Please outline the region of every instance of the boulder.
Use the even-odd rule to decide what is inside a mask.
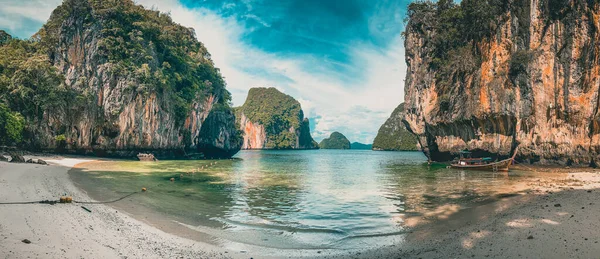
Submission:
[[[26,161],[24,157],[15,153],[12,153],[10,154],[11,158],[10,162],[13,163],[25,163]]]
[[[35,162],[38,164],[43,165],[47,165],[49,164],[45,161],[41,159],[39,159]]]

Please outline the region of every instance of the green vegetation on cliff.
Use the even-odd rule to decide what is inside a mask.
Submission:
[[[473,43],[490,37],[500,22],[497,17],[508,8],[508,2],[501,0],[464,0],[459,4],[455,4],[453,0],[440,0],[436,2],[428,1],[413,2],[409,5],[407,19],[407,30],[419,31],[426,30],[431,31],[430,44],[434,49],[430,52],[433,56],[430,64],[431,68],[438,71],[435,75],[437,83],[441,86],[438,90],[440,108],[447,111],[451,97],[448,87],[453,83],[453,78],[472,72],[480,67],[482,62],[480,53]],[[527,19],[519,19],[519,26],[526,26]]]
[[[71,108],[74,113],[84,104],[85,94],[79,94],[63,84],[64,78],[50,62],[48,56],[43,50],[39,41],[14,39],[4,32],[0,31],[1,38],[0,43],[0,103],[4,103],[3,108],[7,113],[13,113],[17,111],[26,118],[29,124],[33,124],[39,121],[46,111],[67,109]],[[21,131],[18,135],[24,135]],[[22,131],[23,127],[18,127]],[[10,144],[18,143],[19,141]]]
[[[11,112],[5,105],[0,104],[0,145],[12,145],[20,143],[22,140],[22,133],[24,125],[24,120],[20,114],[15,112]]]
[[[375,139],[373,145],[373,150],[398,151],[408,151],[417,150],[417,138],[407,130],[402,120],[404,115],[404,104],[400,104],[393,112],[386,122],[381,126]]]
[[[310,131],[307,118],[305,119],[300,103],[292,97],[281,92],[274,88],[253,88],[249,90],[248,96],[243,106],[236,108],[238,120],[241,119],[242,114],[251,122],[264,126],[266,138],[265,143],[265,148],[272,149],[307,149],[316,148],[316,144],[310,135]]]
[[[281,92],[274,88],[253,88],[248,91],[248,96],[244,104],[240,108],[244,115],[253,122],[258,123],[268,128],[279,128],[285,126],[287,130],[291,127],[298,128],[303,118],[303,114],[300,103],[292,97]]]
[[[28,117],[34,117],[41,116],[44,111],[49,109],[66,107],[69,101],[69,105],[73,105],[72,101],[77,100],[68,98],[75,94],[72,89],[68,88],[63,84],[64,78],[50,62],[47,56],[41,49],[41,44],[35,41],[13,40],[9,40],[0,46],[0,100],[9,104],[12,109],[17,110]]]
[[[351,144],[349,140],[342,134],[338,132],[334,132],[329,136],[331,137],[323,139],[319,145],[319,148],[324,149],[351,149]]]

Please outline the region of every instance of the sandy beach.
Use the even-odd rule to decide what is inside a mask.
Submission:
[[[567,180],[553,180],[528,182],[517,188],[515,192],[488,203],[457,211],[453,206],[444,206],[430,212],[411,224],[404,243],[371,251],[355,252],[341,252],[304,255],[290,252],[293,257],[358,258],[596,258],[600,251],[600,219],[600,172],[589,169],[569,169]],[[233,251],[167,233],[107,205],[97,204],[84,205],[91,213],[81,208],[81,204],[29,204],[25,205],[0,205],[0,257],[5,258],[198,258],[263,258],[272,256]],[[56,200],[62,195],[68,195],[79,201],[92,200],[71,182],[67,172],[71,167],[91,159],[46,157],[49,166],[0,162],[0,203],[25,201]],[[28,245],[23,239],[31,241]]]
[[[30,204],[28,205],[0,205],[0,258],[230,258],[247,258],[248,255],[237,255],[219,248],[166,233],[137,220],[106,205],[96,204],[83,205],[93,212],[88,212],[76,204]],[[30,164],[16,164],[0,162],[0,203],[25,201],[56,200],[62,195],[71,195],[73,199],[86,201],[91,199],[71,182],[67,173],[70,167],[88,159],[68,159],[46,158],[51,165],[47,166]],[[29,239],[29,244],[22,242]]]
[[[389,247],[362,255],[366,258],[598,258],[600,251],[600,172],[587,169],[566,169],[543,170],[568,172],[567,180],[555,181],[541,181],[528,185],[519,192],[491,203],[459,211],[446,207],[430,215],[429,224],[423,224],[414,227],[402,247]]]

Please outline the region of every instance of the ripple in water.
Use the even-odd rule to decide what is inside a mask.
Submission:
[[[72,170],[71,177],[95,199],[105,200],[120,196],[124,192],[137,190],[143,186],[150,188],[148,192],[124,201],[118,207],[136,215],[140,207],[194,230],[200,235],[210,234],[221,245],[238,248],[246,244],[251,246],[284,249],[337,249],[370,248],[399,243],[407,229],[404,222],[407,217],[431,216],[436,210],[450,204],[467,207],[487,199],[513,183],[517,178],[530,177],[527,173],[468,172],[426,167],[426,158],[419,152],[382,152],[347,150],[313,150],[309,151],[242,151],[232,160],[205,161],[113,162],[88,163],[83,170]]]

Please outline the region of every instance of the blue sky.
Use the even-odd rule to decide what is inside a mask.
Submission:
[[[403,101],[404,76],[406,71],[403,43],[401,35],[406,7],[411,0],[171,0],[136,0],[138,4],[165,12],[170,12],[175,22],[195,29],[199,40],[205,44],[211,54],[216,66],[220,68],[233,95],[235,106],[242,105],[250,87],[275,87],[300,101],[306,116],[310,118],[313,137],[318,141],[335,131],[340,131],[352,141],[371,143],[378,129],[397,105]],[[27,38],[38,30],[61,0],[0,0],[0,28],[15,36]]]

